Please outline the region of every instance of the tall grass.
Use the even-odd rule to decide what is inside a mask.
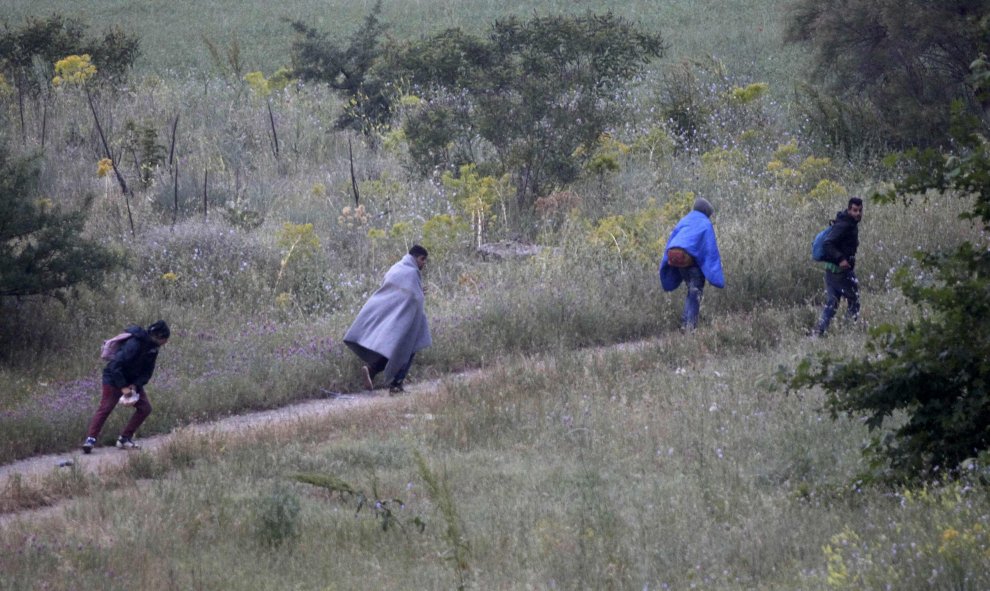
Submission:
[[[173,169],[164,161],[154,168],[148,188],[136,185],[136,167],[121,161],[137,189],[128,202],[112,182],[95,174],[99,145],[81,94],[69,88],[55,98],[57,109],[46,127],[45,196],[71,208],[86,191],[98,193],[89,232],[113,247],[130,253],[131,266],[111,276],[102,290],[80,291],[67,307],[55,302],[7,301],[1,321],[6,370],[0,376],[5,394],[0,400],[0,458],[6,460],[73,447],[97,397],[99,367],[95,353],[102,339],[129,323],[166,318],[176,329],[150,390],[157,410],[143,430],[146,434],[243,409],[267,408],[302,398],[357,387],[355,362],[338,341],[364,299],[376,288],[382,274],[413,242],[425,239],[426,219],[455,212],[438,185],[406,176],[398,154],[355,145],[364,217],[353,216],[346,138],[330,130],[335,104],[322,88],[296,88],[271,98],[285,150],[275,157],[263,102],[244,86],[216,80],[202,86],[187,78],[169,81],[147,78],[130,93],[104,93],[99,99],[110,140],[123,147],[126,120],[158,130],[159,143],[171,145],[171,123],[179,118]],[[528,260],[484,262],[472,254],[467,233],[434,236],[428,246],[437,248],[425,277],[437,346],[417,359],[417,376],[486,364],[504,355],[598,345],[658,335],[677,326],[683,293],[664,294],[658,288],[655,269],[659,248],[677,217],[652,219],[641,229],[648,237],[617,249],[594,238],[593,226],[606,216],[634,217],[651,203],[665,204],[685,190],[705,195],[717,206],[716,224],[728,279],[726,290],[707,289],[704,318],[774,306],[815,304],[821,294],[821,276],[809,259],[809,238],[844,205],[844,195],[830,200],[806,196],[807,187],[778,180],[766,171],[786,133],[771,104],[746,110],[723,104],[726,86],[718,86],[707,95],[707,139],[688,150],[624,156],[617,178],[583,180],[574,187],[583,199],[561,224],[540,229],[543,253]],[[959,198],[931,199],[911,208],[867,205],[859,273],[866,291],[888,289],[892,270],[909,263],[913,249],[950,247],[965,238],[982,240],[976,230],[955,218],[968,205]],[[833,164],[829,175],[860,195],[884,178],[882,168]],[[311,224],[320,247],[293,259],[279,241],[287,225]],[[28,151],[41,144],[39,113],[27,109],[28,142],[13,146]],[[501,218],[491,227],[489,238],[511,237],[525,226]],[[662,124],[648,115],[651,97],[628,97],[648,127]],[[771,144],[740,141],[753,122]],[[711,158],[723,140],[733,150],[725,161]],[[617,137],[633,142],[637,131],[617,130]],[[129,206],[136,233],[131,236],[124,205]],[[244,224],[246,211],[259,223]]]
[[[662,149],[622,152],[614,175],[590,175],[571,186],[576,207],[547,217],[521,212],[491,221],[488,239],[532,238],[541,254],[520,260],[482,260],[456,225],[429,233],[427,220],[457,213],[438,183],[409,176],[400,150],[379,149],[331,128],[342,105],[323,88],[302,85],[262,98],[240,81],[211,71],[201,34],[222,45],[239,40],[246,68],[272,71],[287,60],[287,28],[269,8],[242,3],[232,12],[215,3],[173,3],[166,19],[154,3],[73,5],[91,23],[118,23],[141,36],[146,50],[131,87],[98,94],[97,112],[135,192],[126,202],[114,182],[95,174],[102,152],[84,96],[70,88],[58,92],[47,110],[28,100],[22,141],[16,104],[3,101],[3,122],[13,151],[26,155],[44,146],[43,196],[71,208],[85,192],[97,194],[88,233],[129,254],[130,262],[98,290],[81,290],[68,301],[4,300],[0,323],[0,462],[78,446],[99,393],[98,344],[128,323],[167,319],[174,329],[149,390],[155,410],[140,434],[170,431],[185,424],[359,387],[358,362],[338,341],[387,268],[417,240],[434,252],[424,276],[435,345],[417,357],[411,380],[433,378],[474,366],[489,370],[482,381],[446,380],[433,396],[392,401],[381,409],[229,439],[181,437],[161,455],[135,455],[123,471],[103,478],[68,472],[35,488],[20,482],[6,494],[5,508],[41,506],[83,491],[98,492],[73,504],[65,515],[7,525],[0,533],[0,585],[4,588],[450,588],[867,588],[986,587],[986,488],[886,491],[855,488],[864,426],[823,417],[817,392],[785,397],[772,377],[774,368],[824,346],[848,354],[862,350],[865,327],[915,314],[891,288],[893,270],[911,264],[910,252],[987,239],[956,216],[969,205],[953,195],[898,207],[867,202],[857,267],[864,290],[863,322],[821,342],[803,339],[822,303],[821,271],[810,260],[810,239],[853,194],[869,196],[891,173],[873,162],[822,160],[826,149],[803,135],[784,101],[802,61],[779,46],[781,2],[552,3],[438,3],[425,0],[383,6],[401,38],[445,26],[484,27],[499,15],[610,9],[669,36],[673,57],[624,94],[630,122],[609,135],[629,145],[654,132]],[[686,337],[676,334],[684,293],[662,293],[655,274],[661,246],[680,213],[668,213],[691,192],[713,201],[727,289],[706,288],[701,331]],[[427,532],[380,530],[381,523],[346,501],[290,479],[297,472],[323,472],[405,503],[405,510],[428,521]],[[159,162],[143,188],[126,139],[127,122],[152,130],[165,148],[178,115],[174,162]],[[345,37],[372,6],[282,3],[279,10]],[[684,142],[662,113],[675,99],[698,115],[695,139]],[[310,224],[320,247],[290,257],[281,238]],[[13,24],[27,13],[45,15],[54,4],[13,0],[4,7]],[[767,81],[769,95],[751,103],[732,102],[734,88]],[[353,149],[363,214],[355,214],[348,149]],[[105,428],[109,439],[126,418],[119,412]],[[272,149],[270,103],[282,149]],[[599,345],[648,341],[602,353]]]
[[[147,456],[111,479],[113,489],[76,500],[62,515],[11,521],[2,531],[4,588],[69,587],[94,584],[161,589],[189,586],[243,589],[310,588],[537,588],[734,589],[981,588],[987,584],[987,492],[980,482],[910,491],[861,488],[855,484],[866,427],[855,422],[822,420],[818,392],[788,396],[774,385],[774,367],[822,345],[789,328],[780,314],[766,314],[759,323],[780,342],[758,353],[752,343],[736,348],[719,345],[754,339],[751,325],[737,321],[620,352],[561,353],[493,364],[482,380],[447,380],[435,395],[393,400],[382,407],[231,440],[184,441],[193,459],[210,450],[210,461],[172,462],[172,472],[160,473]],[[427,528],[383,528],[371,510],[359,511],[354,499],[295,482],[293,473],[323,473],[360,488],[376,487],[380,499],[402,499],[399,518],[421,518]],[[862,346],[862,333],[838,331],[827,346],[852,351]],[[896,306],[878,302],[886,315],[898,314]],[[278,545],[269,536],[287,532]]]

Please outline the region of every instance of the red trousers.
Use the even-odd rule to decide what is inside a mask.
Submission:
[[[121,389],[108,384],[103,384],[101,402],[90,424],[87,437],[98,438],[104,424],[119,401],[123,393]],[[135,411],[122,432],[121,436],[129,438],[133,437],[136,431],[153,410],[142,387],[140,391],[140,399],[134,407]]]

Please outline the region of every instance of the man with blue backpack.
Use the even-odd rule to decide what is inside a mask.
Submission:
[[[820,319],[815,329],[815,335],[823,336],[836,312],[841,299],[845,298],[847,302],[847,318],[857,320],[860,307],[858,281],[854,271],[858,246],[858,225],[862,218],[864,204],[860,198],[854,197],[848,200],[847,209],[839,212],[825,233],[816,239],[813,245],[813,258],[825,263],[824,279],[826,291],[826,302]]]

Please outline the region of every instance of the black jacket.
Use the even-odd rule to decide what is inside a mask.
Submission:
[[[845,211],[839,211],[824,242],[825,260],[837,265],[843,260],[847,260],[851,268],[855,263],[855,258],[858,247],[858,221],[853,218]]]
[[[154,372],[159,349],[158,344],[153,341],[147,331],[139,326],[131,326],[124,330],[134,335],[122,342],[113,359],[107,363],[103,371],[103,383],[122,388],[132,384],[142,389],[150,380]]]

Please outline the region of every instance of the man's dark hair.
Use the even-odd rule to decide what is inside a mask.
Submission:
[[[164,320],[158,320],[150,325],[148,328],[148,333],[159,338],[168,339],[170,336],[170,328]]]
[[[857,197],[851,197],[848,201],[847,205],[847,209],[853,205],[858,205],[856,206],[862,207],[863,206],[863,202],[861,198]]]
[[[408,253],[409,254],[415,257],[422,256],[428,256],[428,251],[423,247],[417,244],[418,245],[413,245],[410,249]]]

